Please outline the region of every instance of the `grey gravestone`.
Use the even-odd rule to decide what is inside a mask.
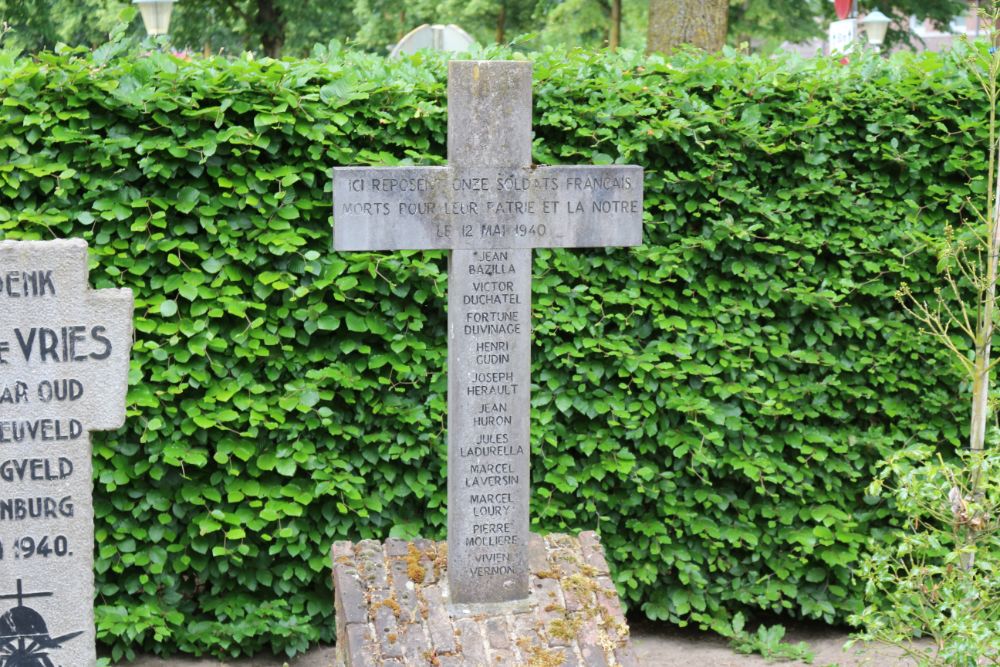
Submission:
[[[96,664],[94,614],[92,466],[89,430],[113,430],[123,424],[132,333],[133,294],[127,289],[90,290],[88,283],[87,246],[81,239],[38,242],[0,241],[0,572],[0,664],[90,667]]]
[[[452,61],[449,65],[448,102],[448,167],[343,167],[334,169],[334,248],[342,250],[450,249],[448,325],[449,329],[448,468],[448,589],[453,605],[509,602],[529,597],[529,512],[531,253],[532,247],[639,246],[642,234],[642,168],[635,166],[535,167],[531,165],[531,63],[502,61]]]
[[[389,57],[394,58],[404,55],[411,55],[423,49],[441,50],[455,53],[462,52],[467,52],[475,45],[475,41],[468,33],[458,26],[453,24],[445,25],[438,24],[432,25],[424,24],[408,32],[390,51]]]

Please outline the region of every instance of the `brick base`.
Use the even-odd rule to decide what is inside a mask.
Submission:
[[[415,666],[454,667],[590,667],[637,666],[626,622],[596,533],[586,532],[575,538],[565,535],[533,536],[529,546],[532,597],[528,603],[502,605],[461,615],[448,606],[446,577],[447,543],[390,539],[383,543],[372,540],[336,543],[332,549],[336,620],[338,667],[392,667]]]

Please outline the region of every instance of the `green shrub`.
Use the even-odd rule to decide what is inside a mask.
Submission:
[[[838,622],[859,609],[861,593],[850,572],[869,536],[886,531],[894,516],[864,496],[876,462],[908,440],[957,442],[966,417],[947,360],[901,313],[892,296],[902,279],[918,294],[933,286],[933,264],[910,240],[914,232],[942,226],[960,210],[984,158],[979,94],[947,57],[858,58],[846,68],[828,60],[769,60],[733,55],[646,60],[636,54],[543,53],[535,57],[535,161],[542,163],[636,162],[646,167],[646,244],[633,250],[537,250],[534,268],[533,515],[537,531],[600,530],[625,601],[652,618],[719,626],[735,611],[765,610]],[[234,656],[268,649],[293,653],[333,635],[328,550],[333,540],[417,535],[442,538],[445,530],[446,258],[442,252],[332,253],[329,169],[340,164],[442,163],[446,142],[445,62],[432,56],[391,61],[329,49],[303,61],[184,60],[114,42],[91,53],[76,51],[0,60],[0,237],[13,238],[85,237],[92,245],[94,287],[129,285],[137,294],[129,421],[123,431],[94,436],[99,633],[117,657],[137,649]]]
[[[892,644],[920,667],[972,667],[1000,663],[1000,521],[1000,457],[997,453],[998,437],[994,431],[987,451],[963,452],[957,460],[947,462],[930,447],[917,445],[893,453],[882,466],[869,491],[875,496],[890,497],[907,521],[893,540],[873,545],[872,551],[862,559],[857,573],[865,586],[866,606],[852,621],[861,628],[854,640]]]

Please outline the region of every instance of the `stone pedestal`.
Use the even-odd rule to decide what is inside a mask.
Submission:
[[[533,534],[529,543],[530,597],[526,601],[488,605],[452,605],[447,588],[447,543],[390,539],[382,543],[372,540],[335,543],[332,552],[336,618],[338,667],[392,667],[413,666],[454,667],[550,667],[638,665],[630,643],[629,630],[596,533],[586,531],[576,538],[556,533],[543,538]]]

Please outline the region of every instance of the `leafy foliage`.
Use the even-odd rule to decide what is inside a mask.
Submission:
[[[105,41],[110,31],[115,28],[125,4],[116,0],[0,0],[0,22],[12,27],[12,34],[5,37],[7,43],[28,51],[35,51],[53,47],[59,42],[76,45],[96,46]],[[137,36],[142,30],[141,21],[131,26]],[[137,17],[137,12],[133,10],[128,14],[129,18]]]
[[[905,518],[891,539],[874,543],[871,552],[863,556],[859,570],[865,585],[866,607],[851,620],[862,628],[858,638],[898,645],[921,666],[1000,664],[1000,562],[1000,524],[996,518],[1000,503],[1000,458],[996,450],[1000,436],[996,429],[995,400],[990,398],[990,376],[996,361],[990,357],[995,331],[1000,212],[996,208],[997,140],[997,111],[1000,100],[1000,56],[991,45],[995,43],[1000,3],[980,14],[991,29],[985,41],[968,51],[964,64],[970,78],[979,82],[987,110],[987,164],[976,180],[976,195],[968,198],[961,226],[946,225],[942,237],[929,239],[936,256],[940,284],[931,303],[912,296],[905,282],[896,295],[904,309],[950,352],[972,390],[969,451],[951,462],[927,446],[914,446],[888,457],[868,493],[892,499]],[[985,451],[991,425],[990,452]],[[914,638],[933,639],[920,645]]]
[[[794,644],[784,641],[786,630],[782,625],[767,626],[762,624],[756,628],[756,632],[751,633],[745,629],[745,619],[742,613],[737,613],[733,617],[729,631],[726,635],[729,639],[731,647],[737,652],[743,654],[759,654],[768,661],[783,661],[798,660],[811,665],[815,655],[807,643],[801,642]]]
[[[1000,456],[997,452],[998,438],[994,431],[989,451],[965,452],[957,462],[946,462],[928,446],[910,447],[889,457],[870,488],[874,496],[892,499],[904,517],[897,539],[873,545],[873,551],[862,560],[859,574],[866,586],[866,606],[852,621],[863,628],[856,639],[897,645],[921,667],[993,665],[1000,664],[1000,522]]]
[[[557,51],[535,57],[535,161],[542,163],[638,163],[647,167],[645,245],[632,250],[537,250],[534,268],[533,518],[536,531],[599,529],[625,601],[653,618],[725,628],[732,613],[762,610],[837,622],[862,606],[851,571],[869,537],[891,526],[892,508],[869,502],[865,489],[876,462],[908,441],[958,442],[964,418],[948,359],[905,318],[892,296],[901,280],[930,293],[933,262],[913,249],[910,233],[941,226],[960,209],[984,160],[980,93],[946,57],[857,58],[847,68],[831,62],[679,55],[676,60]],[[269,649],[294,653],[333,634],[328,555],[333,540],[417,535],[441,539],[445,531],[446,259],[442,252],[335,253],[330,250],[330,167],[342,164],[442,163],[446,149],[445,62],[427,55],[393,62],[330,48],[301,61],[198,59],[187,62],[156,51],[136,55],[123,41],[90,52],[66,50],[18,59],[0,52],[0,237],[11,238],[85,237],[92,243],[94,287],[131,286],[136,292],[136,335],[126,429],[94,436],[99,634],[116,658],[137,649],[231,656]]]

